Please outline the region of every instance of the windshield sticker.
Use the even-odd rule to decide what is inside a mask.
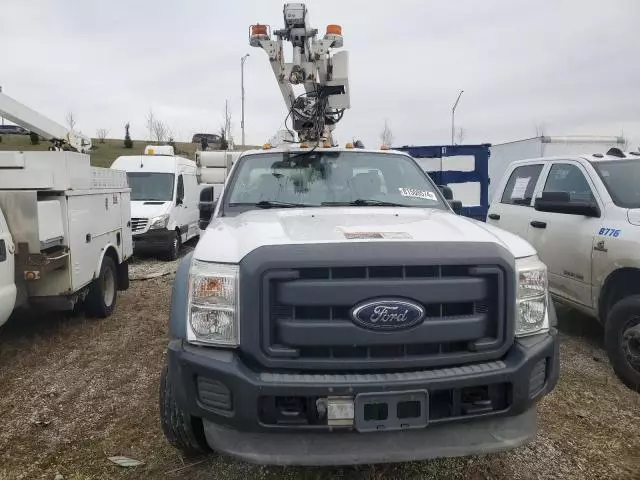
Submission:
[[[526,192],[528,186],[531,179],[531,177],[520,177],[522,178],[517,178],[511,194],[511,199],[524,199]]]
[[[399,188],[400,194],[404,197],[408,197],[426,199],[434,201],[437,201],[437,198],[434,192],[428,191],[409,188]]]
[[[599,231],[598,235],[601,236],[607,236],[616,238],[620,236],[621,234],[621,229],[602,228]]]
[[[413,238],[409,233],[405,232],[343,232],[346,239],[411,239]]]

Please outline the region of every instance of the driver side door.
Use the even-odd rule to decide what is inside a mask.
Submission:
[[[593,242],[602,224],[601,218],[589,217],[585,215],[537,211],[533,210],[530,219],[527,238],[537,251],[540,259],[548,266],[549,288],[552,294],[576,304],[591,308],[593,304],[591,288]],[[546,177],[542,181],[536,196],[540,197],[543,192],[565,192],[569,194],[570,202],[596,202],[602,212],[603,206],[602,200],[595,194],[596,190],[592,181],[585,170],[578,162],[566,161],[558,161],[551,164]]]

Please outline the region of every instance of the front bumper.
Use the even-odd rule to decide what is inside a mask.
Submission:
[[[155,229],[139,234],[133,234],[133,242],[134,252],[151,251],[166,251],[171,249],[175,233],[175,230],[161,229]]]
[[[179,405],[192,415],[203,419],[206,438],[212,448],[253,462],[273,464],[329,465],[414,460],[456,455],[480,454],[514,447],[530,440],[535,434],[535,403],[556,386],[559,372],[559,350],[557,332],[554,327],[549,333],[516,340],[502,360],[444,369],[393,373],[323,374],[259,373],[248,367],[236,352],[193,346],[181,340],[172,340],[169,345],[169,371]],[[330,433],[328,425],[303,425],[289,426],[264,423],[260,411],[261,399],[268,397],[354,397],[362,393],[425,390],[435,399],[435,393],[502,384],[507,389],[508,405],[501,409],[435,419],[430,418],[427,428],[409,431],[376,433],[358,433],[351,430]]]

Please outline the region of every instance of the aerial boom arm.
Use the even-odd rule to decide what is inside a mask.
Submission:
[[[0,91],[0,116],[5,118],[47,139],[67,143],[81,153],[87,153],[91,148],[91,139],[76,132],[68,129],[30,108],[13,99]]]
[[[350,107],[348,80],[348,53],[344,51],[333,54],[332,49],[343,47],[342,28],[337,25],[329,25],[323,39],[317,39],[318,30],[309,27],[308,12],[305,5],[301,3],[289,3],[284,6],[285,28],[272,33],[277,39],[272,39],[269,26],[258,24],[251,26],[250,45],[261,48],[267,53],[286,105],[293,122],[293,128],[298,134],[300,141],[325,142],[332,143],[331,133],[335,125],[342,117],[345,110]],[[293,47],[292,62],[284,62],[283,41],[289,41]],[[304,86],[304,91],[297,95],[294,90],[295,85]]]

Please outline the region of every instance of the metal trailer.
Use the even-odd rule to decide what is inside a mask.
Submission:
[[[489,205],[489,161],[491,144],[478,144],[476,145],[443,145],[421,146],[405,146],[394,149],[406,152],[417,160],[420,165],[438,185],[448,185],[452,190],[455,198],[463,203],[462,215],[479,220],[485,221]]]

